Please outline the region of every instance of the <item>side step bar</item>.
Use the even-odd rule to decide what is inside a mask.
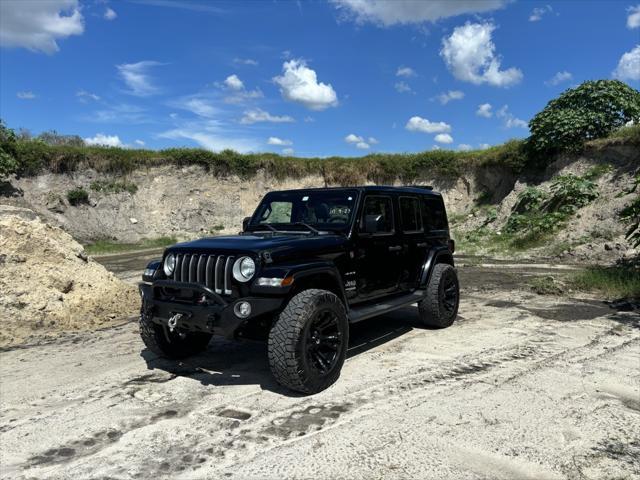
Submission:
[[[349,311],[349,323],[356,323],[369,318],[387,313],[408,306],[421,300],[424,296],[424,290],[417,290],[412,293],[389,299],[382,302],[371,305],[353,307]]]

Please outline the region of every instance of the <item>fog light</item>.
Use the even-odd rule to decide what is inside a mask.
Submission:
[[[237,317],[242,318],[247,318],[251,313],[251,306],[249,302],[245,301],[237,302],[234,306],[234,312]]]

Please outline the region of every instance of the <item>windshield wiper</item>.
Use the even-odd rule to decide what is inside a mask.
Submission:
[[[291,224],[294,225],[300,225],[305,227],[306,228],[315,235],[319,235],[320,233],[320,231],[308,224],[304,222],[295,222]]]

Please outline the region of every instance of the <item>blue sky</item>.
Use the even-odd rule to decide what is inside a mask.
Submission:
[[[268,151],[306,156],[360,155],[372,152],[411,152],[441,148],[460,149],[479,148],[528,135],[526,122],[563,90],[588,79],[620,78],[635,88],[640,86],[640,6],[637,1],[535,2],[493,0],[464,0],[448,2],[363,0],[214,2],[201,0],[78,1],[74,0],[1,0],[0,9],[0,117],[12,128],[25,128],[35,133],[47,130],[79,135],[89,142],[152,148],[199,146],[213,150]]]

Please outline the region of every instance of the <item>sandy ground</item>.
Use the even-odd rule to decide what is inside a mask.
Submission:
[[[640,477],[640,316],[638,312],[616,312],[600,301],[538,296],[520,287],[528,275],[544,274],[560,265],[508,265],[488,260],[459,268],[464,291],[459,319],[445,331],[419,328],[414,306],[353,327],[348,359],[337,384],[316,396],[300,397],[280,388],[270,376],[264,344],[250,342],[234,343],[215,338],[206,352],[181,364],[159,359],[143,348],[134,321],[92,333],[70,333],[52,343],[0,352],[0,478],[36,479],[223,478],[339,478],[566,479],[636,478]],[[103,260],[123,278],[134,280],[142,260],[124,256]]]

